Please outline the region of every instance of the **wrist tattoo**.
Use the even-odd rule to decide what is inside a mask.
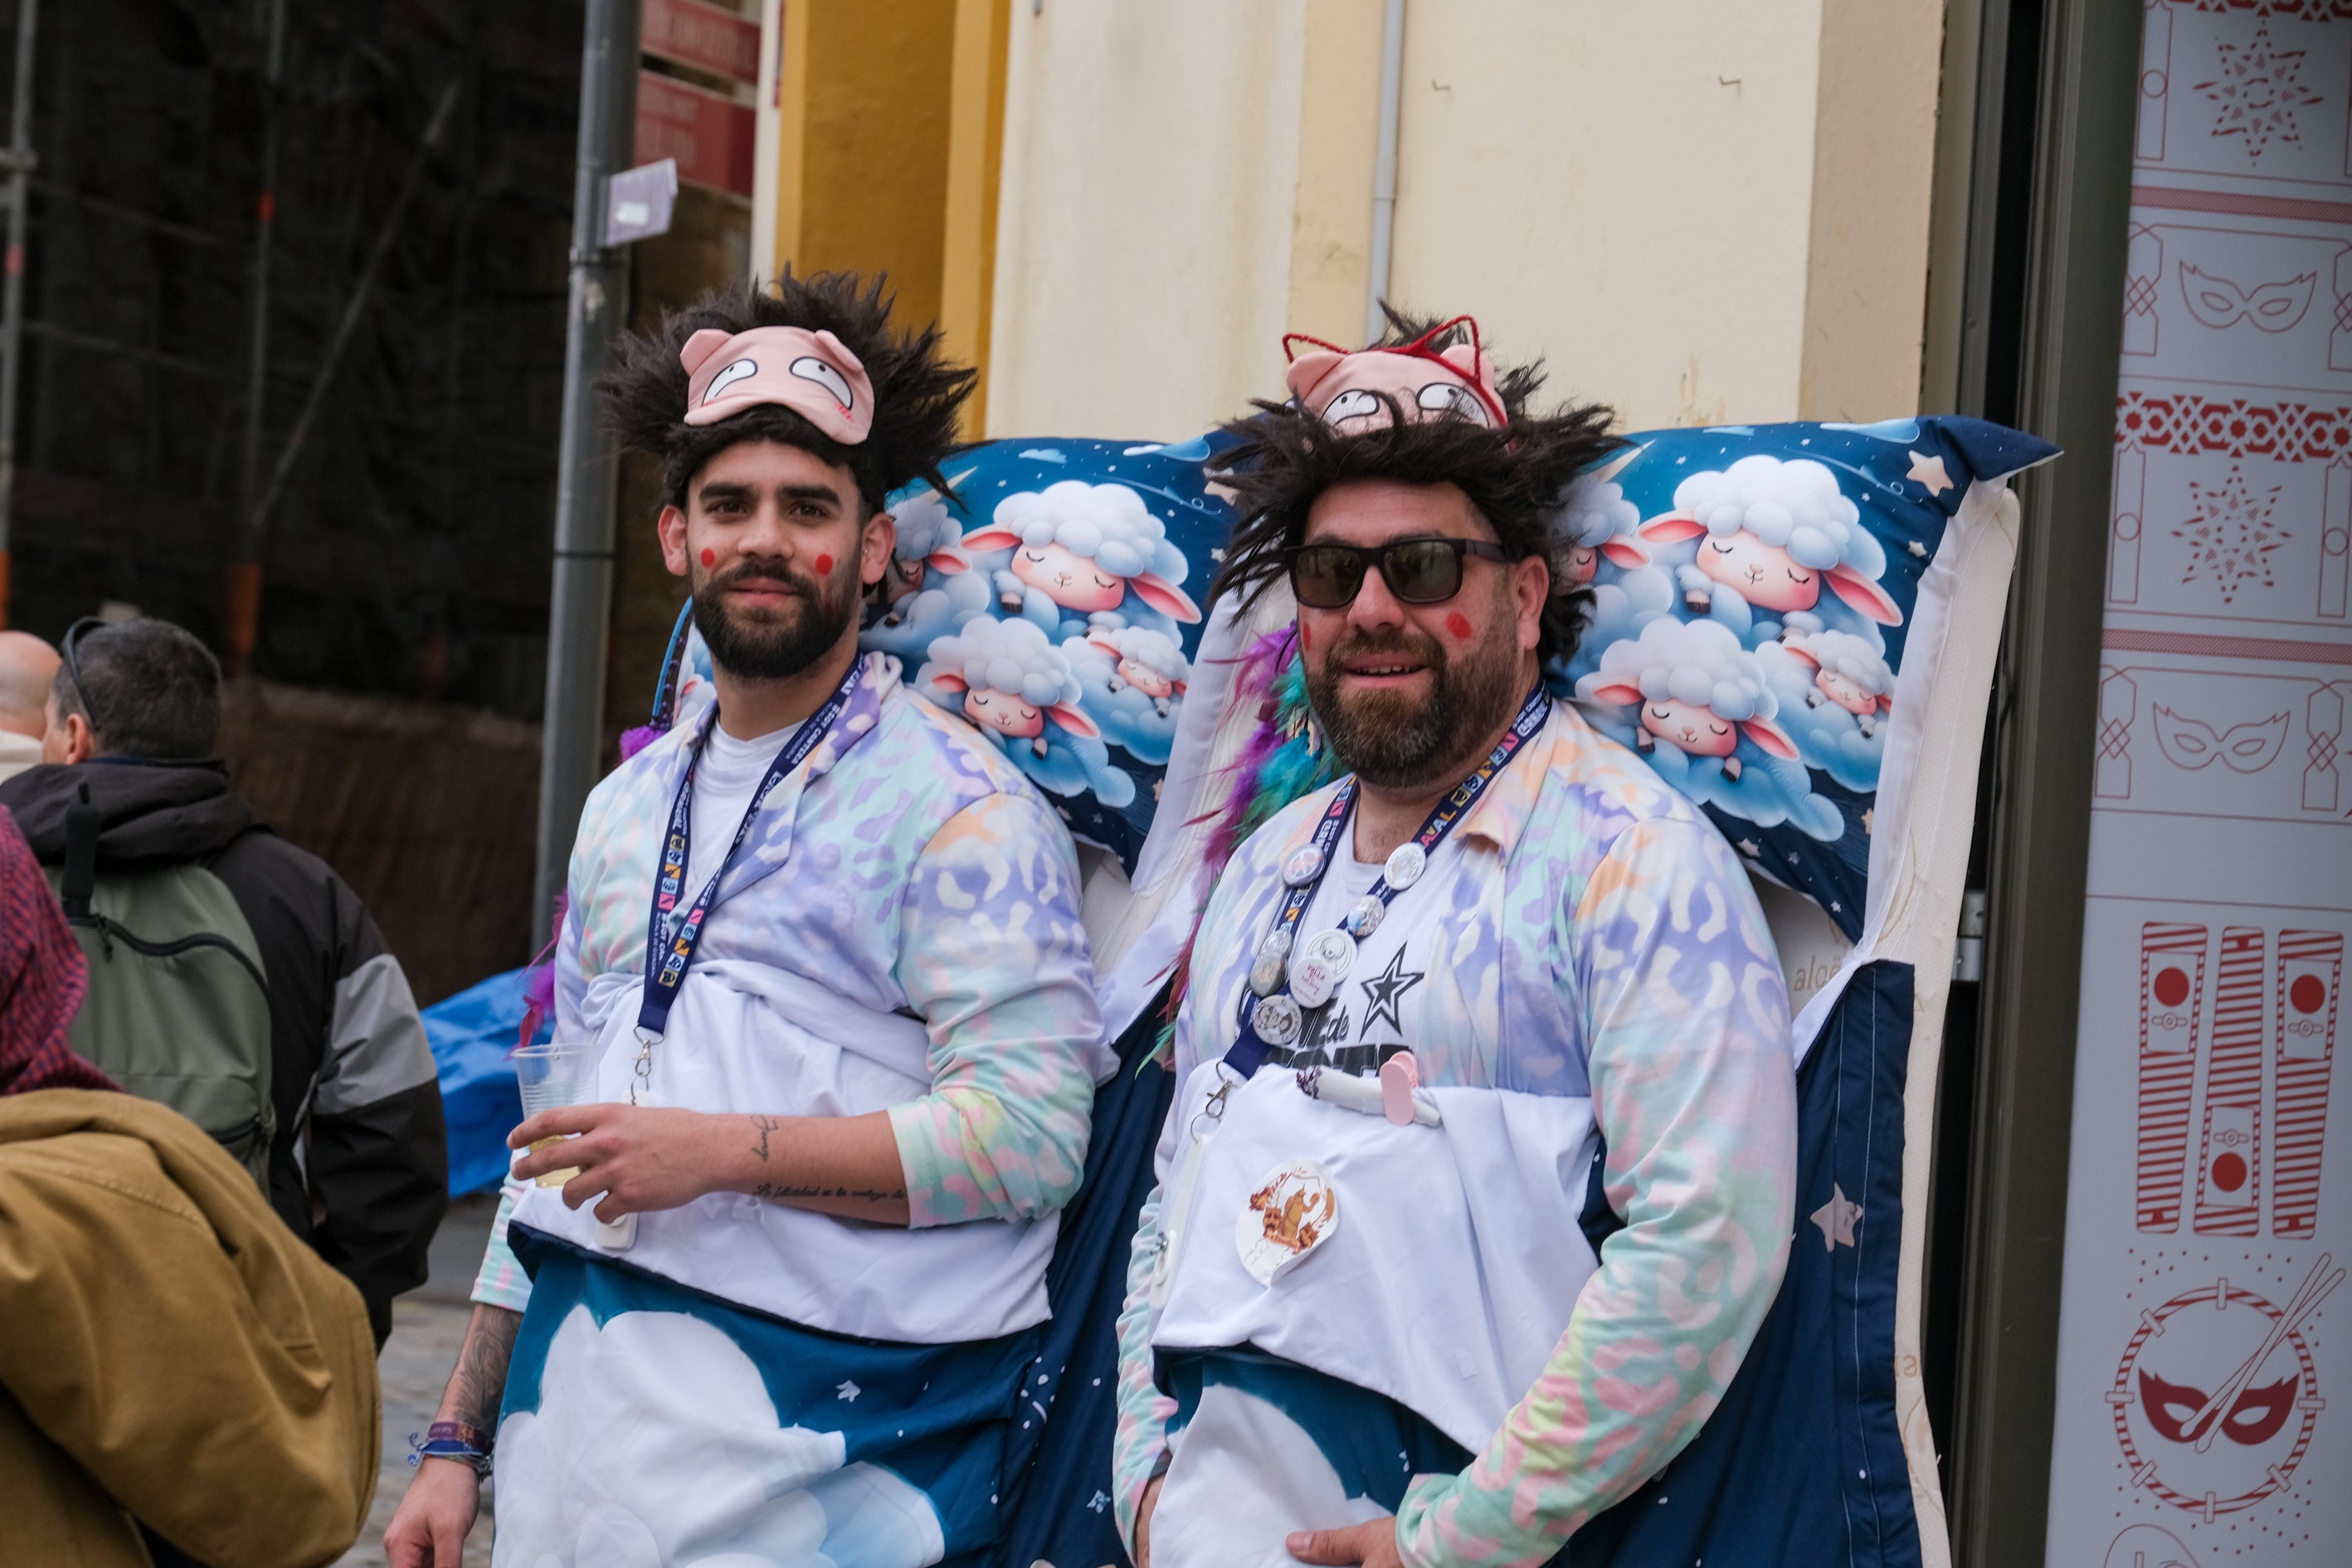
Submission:
[[[781,1124],[781,1120],[777,1117],[754,1115],[750,1119],[758,1134],[758,1140],[752,1151],[755,1156],[764,1163],[770,1157],[770,1136]]]
[[[512,1351],[522,1316],[513,1310],[478,1304],[451,1377],[446,1405],[449,1418],[488,1432],[496,1428]]]
[[[770,1201],[787,1201],[809,1199],[850,1199],[875,1202],[906,1201],[907,1195],[904,1188],[889,1191],[869,1188],[852,1188],[845,1186],[798,1186],[770,1183],[760,1183],[751,1189],[752,1195]]]

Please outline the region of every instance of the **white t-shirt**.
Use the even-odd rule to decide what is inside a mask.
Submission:
[[[691,805],[689,858],[681,904],[690,904],[717,872],[768,766],[792,741],[802,726],[793,724],[753,739],[737,740],[713,721],[696,767]]]
[[[1412,1015],[1406,997],[1440,959],[1434,946],[1444,941],[1443,928],[1425,920],[1427,913],[1450,902],[1447,888],[1455,868],[1456,847],[1451,834],[1433,856],[1422,878],[1391,900],[1380,928],[1356,946],[1355,963],[1326,1007],[1309,1018],[1304,1036],[1288,1053],[1270,1052],[1269,1061],[1330,1066],[1357,1074],[1373,1073],[1385,1055],[1415,1045],[1403,1020]],[[1301,921],[1301,939],[1335,927],[1381,876],[1383,863],[1358,861],[1352,850],[1352,824],[1335,864],[1324,879]]]

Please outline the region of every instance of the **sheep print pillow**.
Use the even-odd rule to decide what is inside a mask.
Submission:
[[[1810,424],[1665,430],[1631,436],[1628,449],[1573,486],[1558,523],[1567,574],[1593,593],[1585,632],[1570,659],[1547,673],[1556,695],[1574,700],[1599,730],[1633,747],[1670,784],[1705,809],[1753,869],[1813,898],[1851,940],[1862,931],[1874,801],[1905,647],[1925,572],[1972,480],[1997,479],[2046,459],[2056,449],[2033,437],[1970,418],[1925,417],[1864,426]]]

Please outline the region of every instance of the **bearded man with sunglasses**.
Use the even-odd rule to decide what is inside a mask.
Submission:
[[[1346,776],[1285,809],[1236,850],[1203,914],[1172,1046],[1179,1087],[1137,1237],[1122,1318],[1117,1505],[1139,1568],[1282,1563],[1534,1564],[1665,1467],[1720,1399],[1775,1295],[1790,1240],[1796,1115],[1786,995],[1773,944],[1748,882],[1717,831],[1640,761],[1547,696],[1541,671],[1572,651],[1582,612],[1549,525],[1571,479],[1608,450],[1601,410],[1530,411],[1538,367],[1496,375],[1475,338],[1398,319],[1390,341],[1358,354],[1328,347],[1293,361],[1293,402],[1239,423],[1226,476],[1244,521],[1216,589],[1253,599],[1286,582],[1313,721]]]

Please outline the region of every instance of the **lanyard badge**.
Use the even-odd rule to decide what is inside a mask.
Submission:
[[[1358,785],[1353,776],[1342,783],[1307,842],[1285,858],[1280,875],[1287,889],[1251,963],[1249,999],[1238,1037],[1222,1060],[1244,1080],[1253,1076],[1270,1050],[1290,1047],[1304,1034],[1307,1015],[1328,1005],[1354,966],[1360,944],[1376,932],[1395,896],[1421,880],[1434,852],[1487,789],[1500,771],[1542,727],[1549,716],[1552,701],[1539,684],[1528,695],[1512,725],[1482,764],[1433,809],[1417,833],[1390,854],[1377,880],[1336,927],[1301,940],[1297,930],[1337,853],[1356,803]]]
[[[722,880],[746,839],[762,805],[773,787],[801,766],[824,739],[846,706],[860,673],[855,663],[838,689],[777,753],[754,793],[719,867],[681,914],[678,908],[690,856],[692,795],[695,772],[716,711],[706,719],[703,735],[696,741],[672,805],[648,917],[644,988],[636,1029],[640,1046],[632,1096],[649,1086],[652,1046],[665,1032],[667,1019],[697,951]]]

